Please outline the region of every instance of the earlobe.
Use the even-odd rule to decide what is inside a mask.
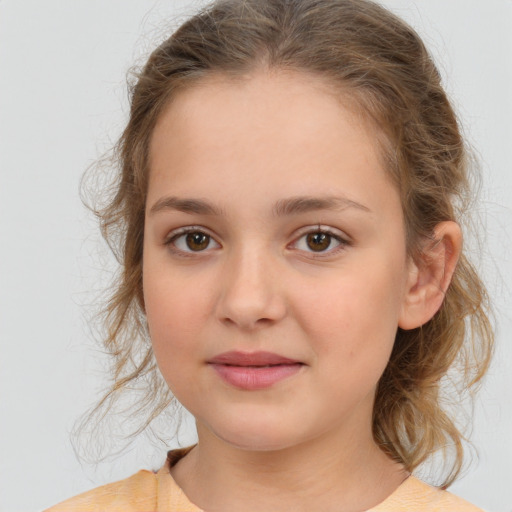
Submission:
[[[416,262],[411,261],[411,265],[405,291],[401,314],[398,323],[399,327],[406,330],[416,328],[428,322],[441,307],[446,291],[449,286],[460,255],[462,244],[462,237],[459,225],[452,221],[446,221],[438,224],[435,229],[432,238],[426,241],[422,253]]]

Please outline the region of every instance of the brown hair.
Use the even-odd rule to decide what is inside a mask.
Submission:
[[[437,224],[446,220],[464,221],[472,193],[467,173],[468,159],[457,121],[441,83],[439,73],[418,35],[408,25],[377,4],[367,0],[219,0],[186,22],[152,53],[131,91],[130,120],[115,150],[120,169],[111,203],[98,212],[103,233],[118,258],[123,270],[106,310],[107,335],[104,344],[114,359],[114,382],[95,412],[111,406],[123,390],[142,380],[146,386],[136,412],[146,419],[139,432],[170,404],[172,396],[157,371],[147,332],[142,295],[142,249],[150,138],[158,117],[177,91],[213,74],[237,76],[260,68],[306,72],[320,76],[340,90],[340,95],[349,98],[384,137],[380,147],[389,172],[400,192],[406,226],[408,251],[415,259],[421,258],[420,244],[431,237]],[[445,408],[447,392],[468,391],[479,381],[487,369],[492,351],[493,333],[487,314],[488,306],[485,288],[467,258],[462,255],[442,306],[432,320],[416,330],[398,330],[391,358],[377,388],[373,419],[373,436],[382,449],[411,471],[439,449],[453,448],[456,452],[443,483],[449,485],[462,466],[464,435]]]

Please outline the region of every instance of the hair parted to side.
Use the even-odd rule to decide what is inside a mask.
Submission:
[[[468,160],[456,118],[441,84],[439,73],[418,35],[408,25],[377,4],[367,0],[219,0],[189,20],[152,53],[132,89],[130,119],[115,151],[119,166],[115,192],[109,204],[98,211],[103,234],[121,264],[122,273],[105,312],[107,335],[104,343],[114,362],[113,385],[92,414],[102,413],[117,400],[121,392],[142,379],[147,385],[143,398],[135,405],[138,414],[145,414],[139,432],[170,404],[172,396],[157,371],[147,332],[142,294],[142,253],[150,139],[160,113],[179,91],[214,74],[224,76],[246,76],[259,69],[313,73],[332,85],[371,122],[380,139],[382,155],[390,175],[400,192],[406,227],[408,252],[414,259],[421,259],[421,245],[431,238],[437,223],[448,220],[464,221],[472,194],[468,176]],[[392,356],[377,388],[373,420],[373,436],[382,449],[411,472],[437,450],[455,450],[443,483],[450,484],[462,466],[464,437],[450,414],[445,410],[446,386],[452,391],[472,389],[486,372],[492,351],[493,333],[487,313],[488,301],[484,286],[463,253],[440,310],[429,323],[411,331],[398,330]]]

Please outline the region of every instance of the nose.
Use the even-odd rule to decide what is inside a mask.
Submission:
[[[286,303],[282,288],[282,282],[279,277],[280,273],[278,262],[272,260],[272,256],[261,251],[245,250],[242,254],[234,255],[225,261],[217,306],[217,316],[222,323],[229,325],[235,325],[239,328],[248,331],[256,330],[262,327],[274,324],[283,318],[286,314]]]

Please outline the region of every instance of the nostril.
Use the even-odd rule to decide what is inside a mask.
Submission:
[[[254,319],[249,317],[243,317],[239,315],[235,318],[228,316],[221,318],[222,323],[228,326],[237,326],[246,330],[253,330],[262,327],[268,326],[272,324],[276,321],[270,318],[258,318]]]

